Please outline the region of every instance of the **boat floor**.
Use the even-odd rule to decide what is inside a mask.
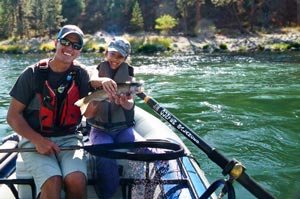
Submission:
[[[4,185],[0,185],[1,199],[15,199],[14,195],[12,193],[8,187],[9,186]],[[88,199],[99,199],[99,198],[95,193],[93,189],[95,189],[91,186],[88,186]],[[116,194],[114,198],[116,199],[119,198],[121,199],[123,197],[119,196],[118,195],[120,194]]]
[[[15,197],[12,192],[10,188],[6,185],[4,184],[0,184],[0,187],[1,199],[15,199]],[[93,185],[88,185],[87,187],[88,199],[99,199],[99,198],[96,193]],[[122,193],[121,186],[118,191],[115,194],[112,199],[121,199],[123,198]],[[22,186],[26,186],[28,190],[27,191],[29,192],[26,192],[30,195],[31,193],[29,185],[24,185]],[[8,179],[15,179],[16,174],[14,174]],[[29,198],[30,197],[26,198],[26,197],[22,199],[31,199],[31,197]],[[18,186],[19,185],[14,185],[17,190]],[[64,198],[64,194],[62,191],[62,198]],[[141,198],[143,198],[142,196]]]
[[[165,194],[165,186],[170,188],[167,188],[169,191],[171,186],[176,187],[176,183],[180,181],[182,184],[186,181],[180,177],[180,173],[177,167],[169,167],[171,165],[175,165],[176,160],[167,161],[168,169],[157,171],[157,164],[161,165],[162,162],[156,163],[144,163],[134,161],[128,164],[124,165],[125,168],[133,168],[129,173],[124,170],[118,190],[112,198],[113,199],[133,198],[135,199],[144,198],[155,199],[166,198],[161,194]],[[32,195],[31,188],[28,184],[24,185],[12,185],[23,195],[19,196],[23,199],[30,199]],[[0,187],[1,199],[13,199],[15,198],[11,190],[7,185],[1,184]],[[88,185],[88,199],[95,199],[99,198],[96,193],[93,185]],[[16,179],[16,174],[15,171],[8,179]],[[161,185],[159,180],[164,180],[168,184]],[[119,163],[123,162],[128,163],[128,161],[121,160]],[[64,198],[64,194],[62,190],[62,198]],[[185,188],[180,190],[185,191]],[[169,169],[171,168],[171,172]]]
[[[15,197],[12,192],[10,188],[6,185],[4,184],[0,184],[0,187],[1,199],[15,199]],[[93,186],[88,186],[88,199],[98,199],[98,197],[95,192]],[[14,172],[9,178],[10,179],[16,179],[16,176]],[[116,198],[121,198],[120,194],[122,193],[117,193],[116,196]],[[14,185],[17,190],[18,186],[16,185]],[[30,191],[29,185],[28,187],[28,191]]]

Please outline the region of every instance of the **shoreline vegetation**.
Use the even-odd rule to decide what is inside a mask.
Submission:
[[[275,52],[300,51],[300,27],[296,28],[285,28],[274,31],[270,33],[240,34],[235,32],[223,31],[223,33],[218,33],[202,32],[198,37],[187,37],[179,35],[159,35],[150,33],[130,35],[125,34],[121,36],[129,40],[132,46],[132,54],[142,53],[143,54],[169,53],[187,53],[191,54],[221,52]],[[55,48],[53,40],[54,38],[44,38],[18,39],[12,39],[0,41],[0,53],[5,54],[45,53],[54,52]],[[114,37],[104,32],[98,32],[93,35],[85,35],[85,38],[83,52],[102,52],[105,50],[107,43]]]

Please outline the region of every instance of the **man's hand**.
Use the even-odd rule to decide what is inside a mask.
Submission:
[[[60,152],[60,148],[53,142],[47,138],[43,137],[41,137],[37,143],[34,143],[36,148],[39,153],[45,155],[49,155],[53,154],[58,153]]]

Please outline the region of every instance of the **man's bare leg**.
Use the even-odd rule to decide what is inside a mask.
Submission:
[[[61,195],[62,185],[62,180],[61,176],[54,176],[50,178],[43,184],[43,185],[41,189],[40,199],[60,199]]]
[[[86,176],[81,172],[73,172],[66,176],[64,180],[65,186],[66,198],[69,199],[86,199],[87,197],[87,185]]]

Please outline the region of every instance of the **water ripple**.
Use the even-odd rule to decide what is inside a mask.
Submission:
[[[134,55],[131,60],[134,67],[137,80],[144,80],[145,92],[150,95],[199,135],[208,143],[227,157],[237,159],[246,165],[248,173],[279,198],[293,198],[300,176],[299,166],[300,136],[299,132],[300,116],[299,94],[300,86],[300,72],[299,67],[300,57],[297,53],[281,54],[235,54],[212,54],[184,55],[160,56],[142,56]],[[13,56],[0,55],[1,89],[0,96],[0,122],[1,136],[6,135],[10,131],[5,120],[6,111],[9,101],[8,92],[20,72],[33,61],[44,57],[44,55]],[[221,177],[221,169],[209,160],[198,147],[193,146],[187,138],[180,134],[179,135],[199,160],[210,181],[215,180],[217,175]],[[104,58],[96,54],[82,54],[79,59],[87,65],[94,65]],[[250,199],[249,193],[237,185],[237,198]],[[136,103],[147,110],[147,106],[140,100],[136,99]]]

